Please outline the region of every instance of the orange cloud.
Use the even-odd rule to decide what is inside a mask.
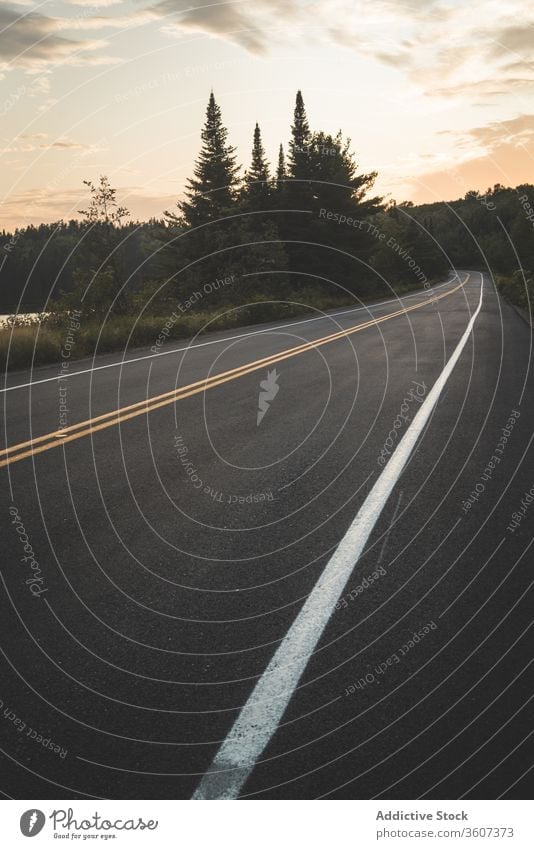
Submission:
[[[527,182],[532,182],[534,178],[534,157],[531,144],[534,140],[534,115],[521,115],[509,120],[492,123],[484,127],[479,127],[459,136],[458,147],[464,151],[471,144],[477,149],[484,148],[487,153],[458,162],[452,162],[450,167],[427,172],[412,180],[408,196],[416,203],[446,199],[451,200],[463,196],[468,190],[475,189],[483,191],[497,182],[512,186]]]

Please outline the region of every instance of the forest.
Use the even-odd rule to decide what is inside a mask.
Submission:
[[[534,269],[534,185],[508,188],[498,184],[483,193],[471,191],[458,200],[420,205],[386,199],[372,193],[377,174],[360,172],[349,138],[311,129],[301,92],[297,94],[287,146],[281,143],[275,168],[268,163],[258,123],[252,132],[250,161],[244,171],[239,164],[213,92],[209,98],[198,157],[182,198],[158,220],[134,223],[105,175],[95,183],[87,179],[88,204],[79,219],[27,227],[1,234],[0,314],[40,313],[40,325],[49,324],[51,344],[46,346],[42,330],[40,348],[33,353],[34,363],[56,357],[52,331],[75,309],[86,329],[79,337],[79,354],[91,352],[98,331],[100,350],[130,344],[149,344],[170,314],[179,312],[169,335],[179,337],[210,328],[255,322],[382,297],[422,287],[446,275],[451,267],[486,269],[502,277],[512,298],[528,307],[528,269]],[[21,364],[15,344],[11,352],[11,364]],[[231,277],[232,285],[213,285]],[[11,318],[12,327],[27,321]]]

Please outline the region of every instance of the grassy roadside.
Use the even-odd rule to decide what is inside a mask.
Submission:
[[[315,311],[323,311],[355,305],[355,297],[328,296],[310,292],[298,294],[299,303],[265,303],[268,296],[244,307],[227,306],[216,312],[188,312],[169,326],[169,315],[157,316],[111,316],[104,322],[82,318],[73,324],[67,315],[63,318],[52,316],[40,321],[0,328],[0,365],[3,370],[24,369],[46,364],[59,363],[67,356],[72,360],[111,352],[156,345],[164,326],[168,329],[163,341],[170,340],[188,339],[199,333],[212,332],[266,322],[288,319]],[[418,287],[395,286],[395,294],[401,295]],[[366,299],[369,303],[380,299],[379,297]],[[68,344],[68,355],[61,354]],[[381,296],[389,298],[391,294]]]
[[[534,308],[534,273],[529,271],[519,269],[507,276],[497,276],[496,283],[499,293],[508,301],[526,312],[530,317],[532,323]]]

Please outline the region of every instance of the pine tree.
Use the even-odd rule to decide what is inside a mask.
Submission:
[[[288,155],[286,164],[282,146],[279,155],[277,177],[276,205],[279,212],[276,217],[278,230],[288,255],[289,265],[294,272],[306,268],[309,237],[309,218],[308,214],[313,202],[312,174],[310,168],[310,148],[311,134],[301,90],[296,96]]]
[[[277,169],[276,173],[275,186],[277,194],[281,195],[284,190],[286,179],[287,181],[287,175],[283,145],[280,143],[279,151]]]
[[[262,142],[260,129],[257,123],[254,132],[251,168],[245,175],[242,193],[243,209],[245,213],[252,212],[258,213],[253,215],[245,214],[239,223],[239,238],[242,248],[234,250],[234,256],[238,256],[242,274],[239,291],[244,298],[253,298],[262,293],[262,288],[266,285],[271,296],[278,296],[284,293],[287,281],[281,273],[287,269],[287,257],[283,246],[280,241],[276,218],[272,216],[273,196],[276,189],[276,182],[271,179],[269,167]]]
[[[313,193],[312,183],[313,175],[310,161],[312,136],[309,126],[303,99],[300,89],[296,96],[296,101],[289,145],[289,152],[287,166],[287,181],[284,194],[284,205],[293,210],[309,210],[312,201]],[[293,234],[293,238],[299,238],[298,230],[303,228],[297,227]]]
[[[271,196],[271,188],[269,168],[261,138],[260,126],[256,123],[254,132],[252,154],[252,160],[250,170],[245,174],[243,194],[246,205],[257,210],[265,210],[268,204]]]
[[[235,148],[228,143],[228,131],[222,122],[221,111],[211,91],[207,107],[205,124],[201,132],[202,146],[191,178],[187,181],[184,200],[177,202],[179,213],[165,212],[165,219],[167,224],[164,253],[162,263],[172,280],[176,293],[182,296],[207,280],[225,277],[238,272],[231,249],[238,241],[239,224],[237,218],[240,187],[239,172],[241,167],[236,164]],[[187,268],[187,274],[175,273],[178,268]]]
[[[274,192],[276,199],[277,205],[281,205],[285,194],[287,178],[286,159],[284,152],[284,146],[280,145],[278,152],[278,164],[276,167],[276,176],[274,179]]]
[[[289,145],[289,176],[294,179],[299,180],[307,179],[309,177],[308,170],[309,146],[311,138],[311,134],[307,118],[303,98],[300,89],[296,96],[296,103],[294,113],[294,120],[291,129],[291,139]]]
[[[213,92],[211,92],[206,113],[206,122],[201,133],[202,147],[194,171],[194,177],[189,179],[185,190],[186,200],[177,203],[182,216],[166,213],[168,223],[179,223],[186,226],[194,227],[221,217],[234,205],[237,196],[239,167],[236,163],[235,148],[227,143],[228,132],[222,122],[221,111],[215,100]]]

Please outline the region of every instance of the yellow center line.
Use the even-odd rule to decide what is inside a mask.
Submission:
[[[452,289],[440,295],[411,306],[403,308],[378,318],[371,319],[346,329],[294,347],[195,382],[86,420],[70,426],[0,450],[0,456],[5,456],[0,462],[0,468],[75,440],[181,400],[281,361],[321,346],[426,306],[451,295],[463,287],[469,278],[468,274],[464,281]]]

